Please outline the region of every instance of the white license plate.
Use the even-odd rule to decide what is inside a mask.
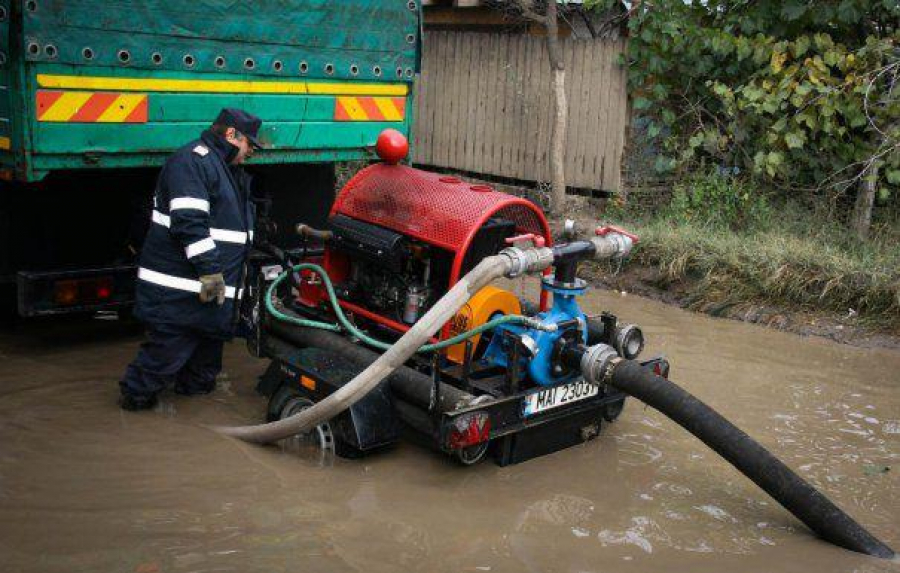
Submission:
[[[528,395],[524,399],[524,415],[528,416],[595,396],[599,393],[599,386],[583,381],[548,388]]]

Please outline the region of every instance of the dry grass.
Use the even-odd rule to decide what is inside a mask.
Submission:
[[[741,233],[694,223],[678,223],[662,218],[647,222],[627,222],[642,238],[633,256],[640,263],[660,269],[670,282],[690,278],[692,303],[698,306],[711,303],[738,304],[748,302],[778,303],[790,307],[850,314],[856,313],[872,325],[900,331],[900,244],[892,232],[884,232],[881,238],[867,243],[860,243],[827,226],[793,218],[782,212],[778,221],[769,221],[763,228]]]

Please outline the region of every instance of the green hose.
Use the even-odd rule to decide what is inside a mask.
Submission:
[[[275,319],[305,327],[309,327],[338,332],[344,329],[364,343],[382,350],[388,350],[391,345],[373,338],[361,331],[352,323],[348,320],[339,304],[330,278],[321,266],[311,263],[301,263],[280,274],[267,289],[265,299],[266,309]],[[309,269],[320,276],[328,294],[329,300],[340,325],[326,322],[302,318],[288,315],[276,309],[272,301],[277,288],[291,273]],[[541,324],[538,320],[520,315],[504,315],[445,340],[432,344],[426,344],[419,348],[418,352],[425,353],[443,349],[457,344],[467,339],[503,324],[523,324],[533,327],[545,329],[552,328]]]

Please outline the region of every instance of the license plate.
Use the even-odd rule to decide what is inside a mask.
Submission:
[[[596,396],[599,392],[599,386],[583,381],[548,388],[528,395],[524,399],[524,415],[529,416],[561,406]]]

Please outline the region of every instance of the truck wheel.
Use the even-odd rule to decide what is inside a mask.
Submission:
[[[0,324],[4,325],[15,326],[19,318],[17,302],[17,292],[15,284],[0,284]]]

